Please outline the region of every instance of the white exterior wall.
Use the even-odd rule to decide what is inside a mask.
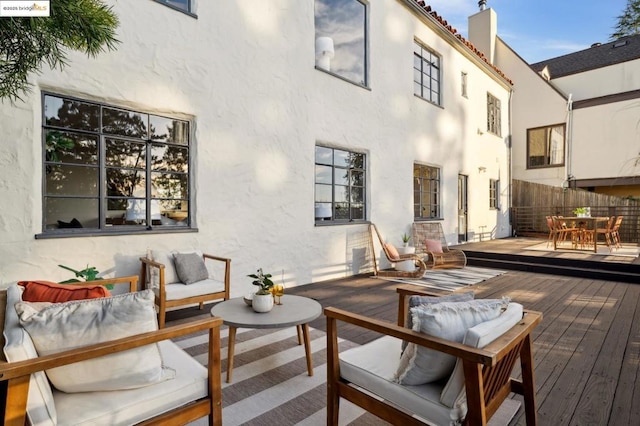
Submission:
[[[640,87],[640,60],[634,60],[609,66],[556,78],[551,74],[553,84],[566,93],[572,95],[574,101],[588,99],[636,90]]]
[[[35,88],[21,103],[0,103],[0,285],[24,279],[62,280],[70,277],[58,264],[84,268],[87,264],[112,277],[139,273],[139,258],[149,248],[167,250],[195,249],[232,258],[232,297],[253,289],[246,275],[261,267],[279,277],[281,269],[289,286],[358,274],[350,249],[353,240],[368,230],[367,224],[314,227],[314,154],[316,142],[367,153],[367,218],[377,224],[389,241],[399,245],[401,233],[409,231],[413,216],[413,162],[442,166],[442,200],[445,232],[450,243],[457,242],[457,174],[469,175],[469,231],[495,230],[498,237],[509,235],[507,209],[492,212],[488,207],[488,178],[501,178],[501,205],[507,207],[507,181],[508,91],[422,24],[398,0],[386,0],[369,4],[369,53],[370,91],[314,69],[314,3],[289,0],[226,2],[198,2],[198,20],[151,1],[110,1],[121,20],[118,50],[89,59],[79,54],[70,54],[70,65],[63,72],[46,70],[32,78]],[[33,238],[42,231],[41,89],[149,112],[179,114],[192,118],[193,176],[195,181],[193,215],[198,232],[42,239]],[[412,56],[414,35],[443,56],[443,109],[412,96]],[[477,130],[486,128],[486,91],[503,101],[502,139]],[[460,96],[460,71],[469,72],[469,100]]]
[[[574,126],[572,143],[575,160],[572,164],[572,174],[578,179],[618,178],[623,177],[640,176],[640,165],[638,161],[640,145],[640,130],[638,126],[640,114],[640,99],[625,101],[574,110],[573,115]]]
[[[561,186],[566,179],[566,167],[558,167],[527,169],[527,129],[567,123],[567,100],[561,93],[557,91],[542,78],[521,58],[499,38],[496,49],[496,65],[506,73],[514,82],[514,88],[512,103],[512,177],[515,179],[555,186]],[[565,145],[565,166],[567,163],[567,151]]]

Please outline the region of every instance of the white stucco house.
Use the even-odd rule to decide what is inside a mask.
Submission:
[[[149,249],[178,250],[197,249],[232,259],[231,296],[242,295],[253,287],[246,275],[261,267],[292,286],[362,273],[363,237],[372,221],[394,245],[414,220],[441,220],[449,242],[510,236],[508,215],[511,76],[488,61],[476,48],[421,2],[410,0],[277,0],[213,1],[191,0],[106,0],[120,18],[118,49],[92,59],[73,52],[64,71],[45,69],[30,78],[34,90],[15,103],[4,100],[0,109],[0,286],[24,279],[62,280],[70,277],[59,263],[81,269],[93,265],[106,276],[138,274],[139,260]]]
[[[529,65],[497,35],[497,13],[491,9],[487,9],[469,18],[470,39],[488,56],[490,61],[512,78],[514,83],[511,126],[512,144],[512,178],[554,186],[578,188],[621,197],[640,197],[640,49],[640,36],[629,36],[606,44],[596,43],[588,49]],[[483,40],[473,39],[473,32],[483,34]],[[490,27],[492,32],[481,32]]]

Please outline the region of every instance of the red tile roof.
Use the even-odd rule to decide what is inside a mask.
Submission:
[[[412,0],[417,4],[428,14],[434,18],[438,22],[447,30],[457,38],[468,48],[482,60],[492,68],[511,85],[513,85],[513,81],[507,77],[500,69],[493,64],[489,62],[488,58],[485,57],[484,53],[479,50],[469,41],[465,39],[462,35],[458,33],[456,29],[449,25],[447,21],[436,12],[432,10],[431,6],[425,4],[424,0]]]

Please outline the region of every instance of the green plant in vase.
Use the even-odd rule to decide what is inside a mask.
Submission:
[[[248,277],[253,278],[252,284],[260,287],[253,297],[252,302],[252,307],[254,311],[262,313],[264,312],[268,312],[272,309],[274,302],[274,298],[270,290],[274,287],[271,274],[265,274],[261,268],[256,271],[256,274],[249,274]]]
[[[274,285],[273,281],[271,280],[272,276],[271,274],[264,274],[262,268],[258,269],[256,274],[251,274],[247,276],[255,279],[252,284],[260,287],[256,294],[262,295],[271,294],[271,289]]]
[[[410,236],[405,233],[403,233],[403,235],[401,237],[403,244],[404,247],[407,247],[409,242],[411,238]]]

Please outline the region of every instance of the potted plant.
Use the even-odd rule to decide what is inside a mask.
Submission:
[[[273,308],[274,302],[271,290],[274,285],[273,281],[271,280],[272,274],[264,274],[262,268],[259,268],[255,274],[249,274],[248,277],[253,278],[252,284],[259,287],[258,291],[254,295],[252,301],[252,308],[257,312],[268,312]]]
[[[412,238],[404,232],[401,238],[403,243],[404,248],[405,247],[407,247],[410,239]]]
[[[587,213],[588,212],[586,207],[579,207],[575,209],[574,208],[573,213],[578,217],[586,217]]]

